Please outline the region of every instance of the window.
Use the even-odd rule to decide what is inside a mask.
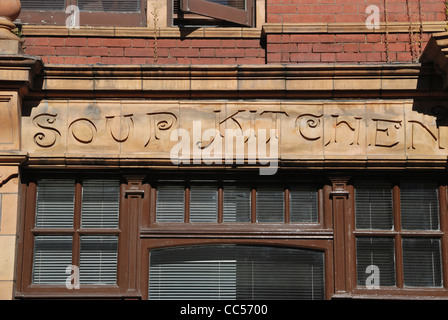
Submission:
[[[443,265],[442,261],[447,259],[442,249],[442,242],[446,231],[445,220],[440,218],[446,213],[446,209],[440,205],[441,197],[446,201],[446,188],[432,182],[399,180],[396,184],[386,181],[359,181],[354,184],[355,191],[355,223],[357,274],[357,283],[360,288],[369,285],[366,281],[371,272],[365,272],[370,265],[378,268],[379,289],[387,290],[397,288],[409,290],[423,288],[436,290],[444,287],[443,276]]]
[[[289,224],[319,224],[318,188],[309,186],[297,186],[285,187],[281,185],[275,186],[258,185],[254,187],[229,181],[221,184],[216,181],[208,182],[194,181],[188,182],[164,181],[158,183],[156,187],[156,202],[155,223],[216,223]]]
[[[325,295],[324,266],[324,255],[322,251],[265,246],[233,245],[203,245],[151,250],[150,254],[149,281],[149,299],[153,300],[166,299],[173,299],[254,300],[324,299]]]
[[[19,23],[26,24],[53,25],[65,25],[67,18],[74,14],[70,6],[77,6],[79,10],[80,25],[91,26],[106,26],[110,25],[117,26],[146,26],[146,17],[145,13],[146,7],[146,0],[51,0],[47,1],[33,0],[22,0],[22,11],[18,19]]]
[[[171,0],[169,11],[173,13],[172,20],[174,26],[204,26],[208,25],[231,26],[255,26],[255,0]]]
[[[79,284],[82,288],[92,286],[116,286],[118,282],[118,263],[120,232],[120,182],[115,179],[67,179],[39,179],[32,183],[28,193],[30,204],[26,218],[28,246],[32,247],[26,251],[27,263],[30,267],[30,275],[29,284],[35,288],[41,286],[55,291],[67,289],[68,278],[72,286]],[[72,274],[76,274],[76,278],[71,279]]]

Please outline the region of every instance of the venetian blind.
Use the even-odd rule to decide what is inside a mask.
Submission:
[[[184,213],[185,191],[183,186],[179,185],[162,185],[157,187],[156,219],[159,222],[184,222]]]
[[[80,284],[115,284],[116,282],[118,247],[118,236],[94,235],[88,236],[81,236],[80,267],[79,272],[80,280]]]
[[[225,186],[223,189],[223,222],[250,222],[251,200],[251,192],[250,188],[241,187],[235,186]]]
[[[257,222],[268,222],[272,223],[279,222],[284,222],[284,192],[283,188],[259,187],[257,190],[257,204],[256,208],[257,212]]]
[[[217,222],[218,202],[218,191],[216,186],[198,186],[191,186],[190,191],[190,222]]]
[[[437,230],[439,227],[439,213],[438,202],[437,185],[430,183],[402,183],[400,186],[401,212],[402,228],[405,230]]]
[[[73,226],[74,203],[75,189],[75,184],[73,180],[56,180],[47,179],[38,181],[37,188],[36,217],[35,224],[36,228],[72,228]]]
[[[26,10],[47,11],[54,11],[65,10],[66,4],[65,5],[65,0],[53,0],[49,1],[35,0],[21,0],[22,8],[22,10]]]
[[[316,189],[310,188],[300,187],[290,188],[290,222],[297,223],[313,223],[318,222],[318,202],[317,193]]]
[[[246,1],[244,0],[208,0],[208,2],[216,3],[221,5],[233,7],[242,10],[246,10]],[[179,11],[180,5],[180,0],[173,0],[173,12],[176,13]]]
[[[363,181],[355,184],[356,224],[356,229],[374,229],[391,230],[393,227],[393,212],[392,191],[392,187],[390,183],[377,181]]]
[[[420,238],[403,238],[403,267],[404,285],[411,287],[442,287],[442,273],[440,239]]]
[[[140,0],[77,0],[78,6],[82,11],[89,11],[110,12],[140,12]]]
[[[367,267],[372,265],[378,267],[379,274],[375,275],[379,277],[379,286],[394,286],[396,281],[395,278],[395,265],[394,242],[394,238],[368,237],[360,237],[356,239],[357,261],[357,277],[358,285],[366,285],[366,280],[372,273],[366,273]]]
[[[69,274],[66,273],[66,268],[72,264],[72,236],[60,236],[46,235],[44,236],[36,236],[34,239],[34,249],[32,281],[36,284],[64,284]]]
[[[85,180],[83,183],[82,210],[81,221],[81,226],[84,228],[118,228],[119,212],[119,182],[116,180]]]
[[[222,245],[210,245],[208,246],[198,246],[152,250],[150,256],[149,285],[149,299],[214,299],[242,299],[246,300],[273,299],[324,299],[324,261],[322,252],[307,250],[260,246]]]

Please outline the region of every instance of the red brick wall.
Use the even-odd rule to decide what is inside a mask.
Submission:
[[[381,16],[381,21],[384,21],[384,4],[387,3],[387,20],[391,22],[419,21],[421,12],[421,21],[441,21],[445,20],[445,6],[442,0],[420,0],[420,11],[417,0],[330,0],[267,0],[267,23],[313,23],[356,22],[365,22],[366,18],[366,8],[370,5],[375,5],[379,7]]]
[[[429,38],[429,34],[423,34],[421,46],[415,41],[411,47],[410,34],[406,33],[392,34],[387,35],[387,42],[385,34],[277,34],[267,35],[267,63],[359,63],[402,62],[410,62],[416,60],[421,52],[424,48],[425,44]],[[417,39],[417,35],[413,34],[414,39]]]
[[[75,37],[68,38],[50,37],[25,37],[25,54],[42,56],[44,63],[65,64],[152,64],[156,62],[160,64],[265,64],[265,50],[261,48],[260,39],[172,39],[157,39],[157,46],[154,39],[106,38],[97,38]]]
[[[405,24],[401,33],[376,34],[361,30],[351,34],[340,33],[278,34],[267,34],[264,39],[222,38],[196,38],[182,39],[170,38],[150,39],[139,38],[51,37],[25,37],[25,53],[42,56],[44,63],[69,64],[150,64],[154,63],[165,64],[255,64],[278,63],[346,63],[395,62],[408,62],[417,60],[430,35],[425,33],[420,41],[418,32],[409,35]],[[445,6],[442,0],[420,0],[420,7],[417,0],[354,0],[266,0],[267,16],[267,23],[313,23],[358,22],[362,29],[368,15],[365,11],[368,5],[377,5],[380,10],[380,20],[384,27],[384,4],[387,3],[387,22],[445,21]]]

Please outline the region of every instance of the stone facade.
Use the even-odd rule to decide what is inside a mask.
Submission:
[[[249,170],[263,166],[261,157],[252,162],[253,155],[249,149],[251,130],[268,132],[265,142],[268,159],[278,161],[278,168],[325,170],[353,169],[358,170],[395,169],[446,170],[448,147],[447,112],[448,108],[446,47],[448,38],[442,1],[424,1],[419,8],[407,8],[404,2],[389,3],[388,20],[379,30],[366,30],[365,25],[365,6],[345,1],[326,1],[318,5],[311,1],[287,1],[267,0],[255,28],[195,29],[184,35],[181,29],[163,24],[154,31],[148,15],[148,28],[124,28],[112,27],[69,29],[62,27],[24,25],[21,30],[25,37],[22,48],[17,48],[18,38],[0,35],[0,207],[0,299],[11,299],[21,295],[16,286],[21,257],[18,253],[22,224],[21,170],[25,168],[43,169],[102,168],[112,169],[153,168],[226,168],[226,143],[217,144],[219,139],[225,139],[228,128],[236,135],[245,135],[242,168]],[[186,156],[172,158],[172,153],[182,129],[191,138]],[[335,202],[347,200],[336,191],[346,192],[346,185],[334,181]],[[334,291],[342,296],[346,293],[344,283],[338,283]],[[194,121],[199,121],[202,127],[195,133]],[[10,22],[0,21],[0,25],[10,28]],[[275,157],[269,157],[269,150],[277,152]],[[213,135],[203,137],[208,128]],[[336,267],[344,269],[343,262]]]

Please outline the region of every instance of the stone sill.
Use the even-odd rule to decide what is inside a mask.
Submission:
[[[172,27],[160,28],[155,31],[151,28],[145,27],[81,27],[78,29],[69,29],[63,26],[23,25],[22,32],[24,36],[69,37],[111,37],[134,38],[152,38],[156,37],[161,38],[259,38],[267,34],[276,34],[285,33],[289,34],[312,33],[335,33],[339,34],[350,33],[409,33],[409,23],[403,22],[389,22],[386,29],[384,22],[379,29],[367,29],[364,23],[290,23],[286,24],[276,23],[268,23],[263,25],[262,28],[242,28],[238,27],[222,28],[182,28]],[[446,21],[427,21],[422,23],[423,31],[429,33],[442,32],[446,30]],[[412,32],[420,32],[420,23],[412,23]]]

